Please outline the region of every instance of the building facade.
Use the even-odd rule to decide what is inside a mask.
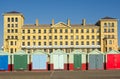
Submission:
[[[67,23],[60,22],[56,23],[54,21],[54,19],[53,19],[51,24],[39,24],[38,20],[36,20],[36,23],[31,25],[29,24],[24,24],[24,16],[23,14],[18,12],[13,11],[11,12],[4,13],[3,18],[4,16],[4,43],[3,48],[5,52],[13,53],[19,50],[23,50],[27,52],[27,53],[31,53],[39,49],[39,50],[43,50],[46,52],[50,53],[54,51],[55,50],[60,49],[68,53],[72,52],[75,49],[80,49],[85,52],[89,52],[95,49],[97,49],[103,52],[105,52],[114,49],[114,50],[118,50],[118,32],[117,34],[118,21],[116,18],[106,17],[101,19],[94,24],[86,24],[86,20],[84,19],[82,20],[82,24],[71,24],[69,18],[67,22]]]

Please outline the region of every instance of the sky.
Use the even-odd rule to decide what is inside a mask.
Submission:
[[[120,16],[120,0],[0,0],[0,34],[0,46],[4,45],[3,44],[3,14],[7,12],[13,11],[17,11],[23,13],[23,14],[25,18],[25,24],[35,24],[35,20],[38,19],[40,24],[51,24],[51,20],[54,19],[55,21],[55,23],[62,22],[63,22],[67,23],[67,19],[69,19],[71,20],[71,24],[81,24],[82,19],[85,18],[88,25],[89,24],[94,24],[100,19],[106,16],[113,17],[113,18],[117,18],[119,22]],[[120,38],[120,25],[118,25],[118,38]],[[120,42],[119,40],[119,44],[120,46]]]

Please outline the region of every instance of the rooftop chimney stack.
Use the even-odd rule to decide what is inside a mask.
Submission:
[[[52,27],[54,24],[54,19],[52,19]]]
[[[70,19],[68,19],[68,23],[67,21],[68,26],[70,26]]]
[[[85,26],[86,24],[86,20],[84,18],[82,21],[82,25]]]
[[[36,20],[36,26],[40,25],[39,24],[39,22],[37,18]]]

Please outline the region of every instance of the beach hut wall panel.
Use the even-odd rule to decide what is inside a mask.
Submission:
[[[29,68],[29,55],[27,54],[23,51],[19,51],[13,54],[12,55],[12,70],[28,70]]]
[[[59,50],[57,50],[50,54],[50,70],[67,70],[68,69],[67,66],[68,65],[67,61],[68,63],[67,58],[67,54],[62,51],[58,49]]]
[[[32,70],[48,70],[47,67],[48,66],[47,59],[47,55],[45,54],[35,54],[33,55],[32,56]]]
[[[93,50],[92,52],[88,53],[88,69],[91,70],[102,69],[103,71],[104,67],[104,54],[101,52],[97,50]]]
[[[112,50],[106,53],[106,68],[107,70],[112,69],[120,69],[120,53],[118,51]]]
[[[7,53],[1,50],[0,51],[0,72],[2,69],[2,71],[6,70],[4,71],[10,71],[11,69],[11,67],[10,62],[11,64],[10,59],[10,54]]]
[[[77,50],[73,51],[73,52],[69,54],[69,70],[73,70],[77,69],[86,70],[86,53],[80,51],[80,50]]]

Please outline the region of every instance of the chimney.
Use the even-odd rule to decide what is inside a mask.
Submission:
[[[70,19],[68,19],[67,25],[70,26]]]
[[[40,25],[39,24],[39,22],[37,18],[36,20],[36,26]]]
[[[52,19],[52,27],[54,24],[54,19]]]
[[[85,26],[86,24],[86,20],[84,18],[82,21],[82,25]]]

